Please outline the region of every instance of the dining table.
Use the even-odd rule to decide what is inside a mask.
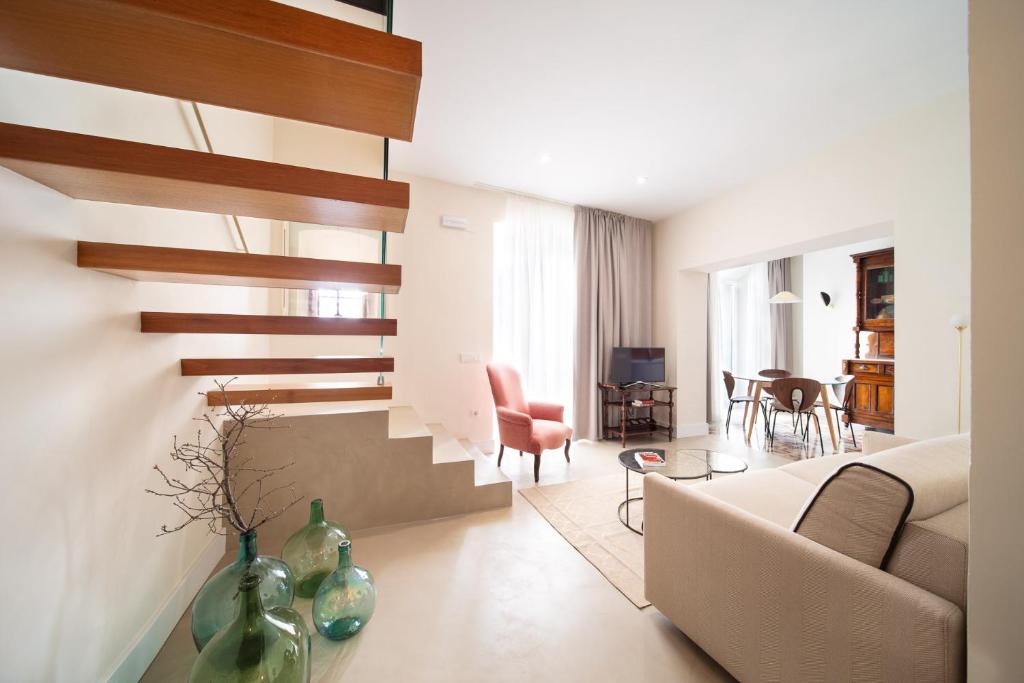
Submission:
[[[751,439],[759,410],[750,410],[751,405],[757,406],[760,402],[763,388],[768,388],[776,378],[767,377],[758,373],[746,373],[742,374],[734,374],[735,379],[748,382],[747,395],[753,396],[754,401],[745,405],[744,410],[744,421],[747,441]],[[845,384],[845,380],[834,377],[822,378],[813,377],[820,383],[820,398],[824,411],[833,450],[838,452],[839,448],[838,438],[833,418],[828,388]]]

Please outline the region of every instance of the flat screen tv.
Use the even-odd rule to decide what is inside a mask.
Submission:
[[[661,383],[665,381],[665,348],[617,347],[612,349],[612,359],[610,377],[610,382],[615,384],[624,385],[636,383]]]

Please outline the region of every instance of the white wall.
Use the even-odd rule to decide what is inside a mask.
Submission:
[[[235,242],[222,216],[72,200],[5,169],[0,169],[0,315],[5,322],[0,348],[4,392],[0,396],[0,421],[5,457],[0,511],[4,524],[5,561],[0,566],[0,583],[9,587],[3,609],[8,618],[0,643],[5,681],[104,681],[128,655],[136,638],[168,603],[183,610],[176,591],[194,563],[221,556],[224,541],[199,528],[156,539],[160,524],[179,520],[168,503],[142,491],[157,484],[153,464],[167,464],[173,435],[192,435],[204,402],[197,393],[209,385],[207,379],[179,377],[180,357],[265,355],[265,339],[234,336],[144,335],[139,332],[139,311],[265,312],[265,292],[238,288],[142,283],[75,267],[75,241],[86,240],[232,250]],[[196,144],[187,118],[173,100],[0,70],[0,120],[190,148]],[[256,116],[204,106],[209,131],[221,153],[269,159],[272,131],[268,120]],[[252,248],[267,249],[266,222],[242,218]],[[120,672],[130,680],[147,662],[133,659]]]
[[[403,264],[403,286],[393,309],[399,322],[396,350],[395,401],[412,405],[426,422],[442,422],[451,433],[481,444],[492,440],[493,405],[483,365],[491,358],[493,329],[493,297],[492,262],[493,225],[504,219],[506,202],[504,193],[465,187],[420,177],[397,176],[411,184],[411,207],[405,233],[393,240],[395,261]],[[440,215],[450,214],[467,218],[469,225],[467,232],[440,227]],[[460,362],[460,352],[478,353],[481,361],[469,364]]]
[[[657,223],[655,259],[656,343],[668,346],[690,343],[674,336],[674,316],[697,321],[697,310],[678,309],[676,274],[682,270],[706,270],[799,254],[895,233],[900,318],[897,323],[896,432],[920,438],[955,431],[956,338],[949,321],[954,314],[967,312],[970,304],[968,110],[966,93],[958,92],[854,136],[821,153]],[[701,325],[680,326],[682,335],[705,334]],[[705,383],[682,387],[698,396],[706,393]],[[681,358],[679,364],[704,363],[704,357]]]
[[[975,406],[970,489],[970,560],[968,582],[968,680],[981,682],[1020,680],[1024,662],[1020,625],[1024,607],[1024,535],[1020,532],[1024,513],[1024,460],[1022,452],[1018,401],[1004,400],[1008,386],[1013,392],[1024,383],[1024,356],[1020,351],[1024,332],[1024,276],[1020,257],[1024,252],[1024,127],[1024,88],[1019,71],[1024,62],[1024,5],[1017,0],[971,0],[969,33],[972,178],[972,292],[974,341],[974,396]]]
[[[802,372],[808,377],[829,377],[841,374],[843,359],[853,358],[855,336],[852,329],[856,322],[856,269],[850,255],[894,246],[892,237],[803,254],[802,259],[802,281],[799,293],[803,301],[795,307],[800,311],[802,327],[798,327],[802,349]],[[820,296],[822,290],[831,296],[831,307],[826,309]],[[862,356],[867,352],[862,346]]]

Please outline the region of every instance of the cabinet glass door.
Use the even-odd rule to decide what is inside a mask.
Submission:
[[[893,320],[895,317],[894,266],[869,268],[865,270],[865,320]]]

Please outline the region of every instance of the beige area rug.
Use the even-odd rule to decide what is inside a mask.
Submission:
[[[618,505],[624,498],[625,475],[609,475],[604,477],[524,489],[518,491],[556,530],[605,576],[609,582],[640,609],[651,604],[644,598],[643,565],[643,537],[625,528],[618,518]],[[643,503],[633,503],[630,507],[630,524],[641,529]],[[630,475],[630,497],[642,495],[642,477]]]

